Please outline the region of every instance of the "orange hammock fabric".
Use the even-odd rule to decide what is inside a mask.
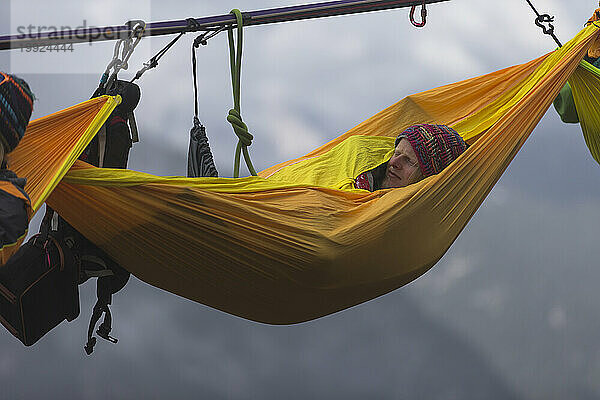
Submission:
[[[271,324],[297,323],[327,315],[392,291],[422,275],[440,259],[489,193],[599,34],[592,24],[561,49],[528,63],[411,96],[384,110],[338,138],[303,157],[274,166],[253,177],[239,179],[158,177],[133,171],[96,168],[77,161],[49,197],[47,202],[77,229],[144,282],[240,317]],[[405,188],[383,190],[372,193],[351,188],[347,183],[359,173],[388,159],[395,134],[414,123],[436,123],[452,125],[472,146],[443,172]],[[62,130],[61,126],[39,133],[50,141],[27,156],[16,155],[14,165],[25,160],[37,162],[31,154],[51,154],[58,145],[52,141]],[[80,124],[79,117],[73,116],[73,124]],[[352,157],[358,152],[365,157]]]
[[[35,213],[72,165],[75,160],[91,140],[118,103],[118,99],[106,97],[87,102],[61,111],[30,123],[23,139],[16,150],[6,156],[9,167],[15,171],[18,176],[27,178],[26,190],[30,198],[33,211]],[[14,245],[4,247],[0,253],[0,266],[5,264],[12,254],[16,253],[25,236]]]

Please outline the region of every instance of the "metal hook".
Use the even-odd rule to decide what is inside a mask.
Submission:
[[[542,29],[544,34],[551,35],[554,33],[554,25],[551,23],[554,22],[554,17],[553,17],[548,14],[542,14],[537,17],[535,21],[535,24]],[[544,23],[548,23],[548,27],[545,26]]]
[[[207,31],[200,35],[195,39],[193,44],[194,48],[198,48],[200,44],[205,45],[207,45],[208,40],[225,30],[230,29],[225,26],[223,26],[218,29],[214,31]]]
[[[127,21],[125,25],[129,27],[130,31],[130,38],[141,38],[146,28],[146,24],[145,21],[141,20],[129,20],[131,21]]]
[[[423,0],[423,2],[421,6],[421,22],[417,22],[414,17],[417,6],[412,6],[410,13],[410,22],[416,27],[421,28],[425,26],[426,25],[427,13],[426,4],[425,0]]]
[[[540,14],[535,7],[531,1],[532,0],[526,0],[536,15],[535,24],[542,29],[544,34],[551,36],[555,41],[559,47],[563,47],[561,43],[554,33],[554,25],[551,23],[554,22],[554,18],[548,14]],[[545,26],[546,22],[548,25],[548,27]]]

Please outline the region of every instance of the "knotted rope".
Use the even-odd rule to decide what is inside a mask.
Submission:
[[[243,18],[240,10],[235,9],[230,12],[235,15],[237,26],[237,47],[234,41],[233,26],[228,31],[228,35],[230,55],[230,63],[234,104],[234,108],[230,110],[226,120],[232,125],[233,129],[239,140],[237,145],[234,162],[234,178],[239,178],[240,160],[240,156],[243,152],[245,162],[250,173],[255,176],[257,175],[251,161],[248,148],[252,143],[253,135],[248,132],[248,128],[242,119],[240,109],[240,98],[241,90],[240,85],[243,39]]]

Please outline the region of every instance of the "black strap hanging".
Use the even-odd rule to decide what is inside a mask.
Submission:
[[[207,40],[224,30],[222,29],[213,32],[207,32],[197,37],[194,41],[191,48],[192,56],[192,70],[194,90],[194,111],[193,126],[190,131],[190,141],[188,153],[188,177],[218,177],[218,172],[216,168],[206,133],[206,129],[199,119],[199,102],[197,72],[197,65],[196,50],[201,44],[206,46]]]
[[[84,348],[87,355],[92,353],[97,340],[93,335],[95,327],[103,313],[105,318],[98,328],[96,334],[102,338],[115,344],[119,341],[110,335],[112,327],[112,316],[109,307],[112,301],[112,295],[122,289],[126,284],[130,275],[127,271],[121,268],[112,268],[113,275],[99,277],[97,281],[97,301],[94,307],[88,328],[87,342]]]

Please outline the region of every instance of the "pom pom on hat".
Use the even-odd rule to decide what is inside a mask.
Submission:
[[[396,138],[395,147],[403,137],[408,140],[416,154],[424,177],[427,177],[439,173],[465,151],[468,146],[459,134],[453,129],[444,125],[440,125],[420,124],[409,127]]]
[[[13,151],[23,137],[32,113],[34,97],[27,83],[23,80],[17,77],[1,72],[0,73],[0,140],[4,146],[7,153]]]

